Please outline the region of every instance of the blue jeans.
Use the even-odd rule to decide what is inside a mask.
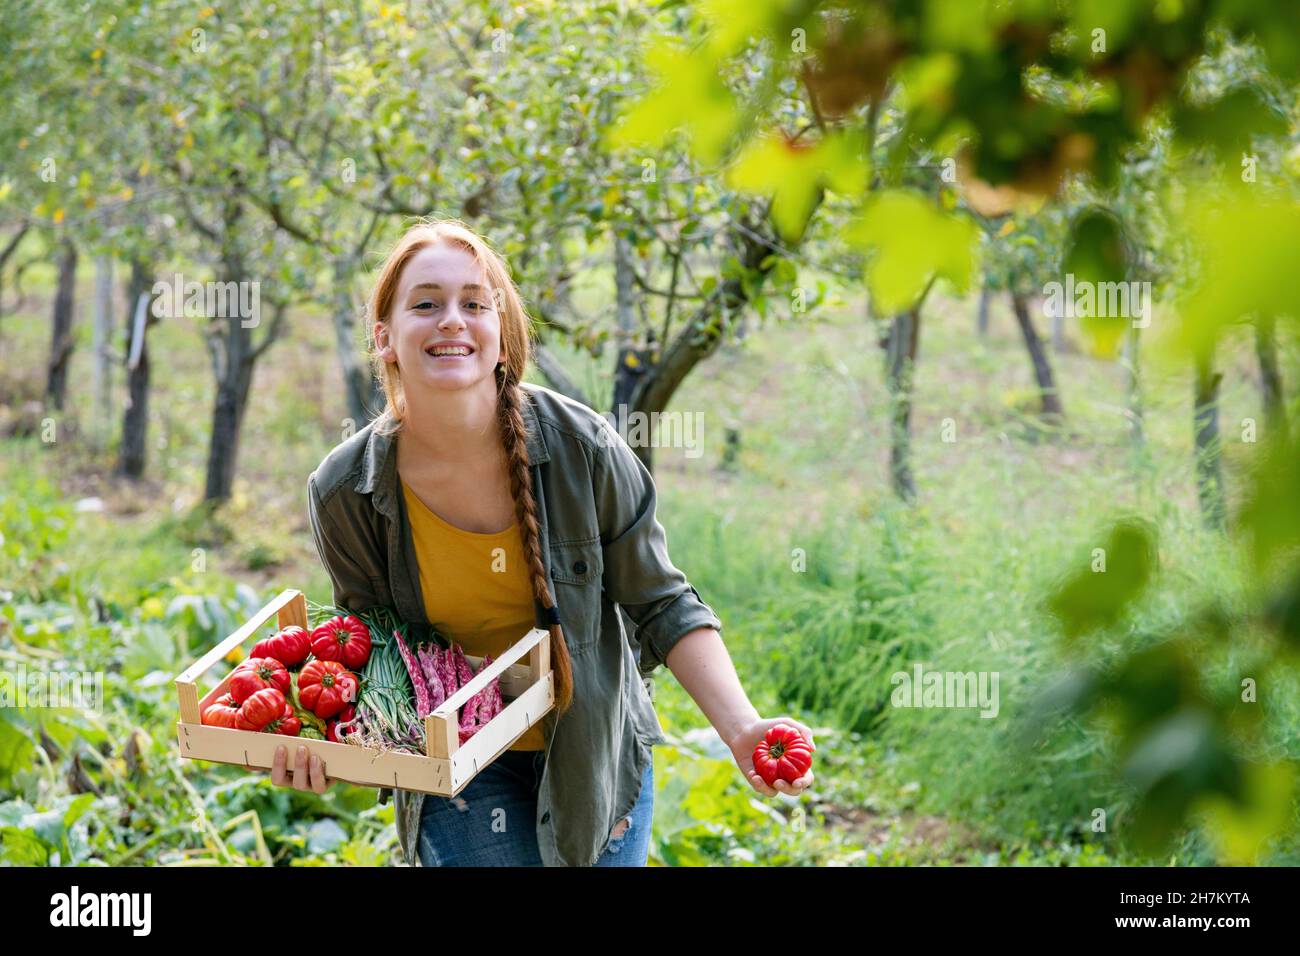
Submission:
[[[423,803],[418,840],[418,853],[422,866],[542,866],[536,831],[536,804],[545,758],[545,751],[506,751],[476,776],[456,797],[426,796]],[[644,770],[640,795],[629,816],[631,822],[620,836],[612,838],[594,866],[646,866],[650,842],[654,790],[652,760]]]

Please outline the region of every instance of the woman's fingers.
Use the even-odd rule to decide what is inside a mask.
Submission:
[[[295,754],[293,771],[288,770],[288,747],[280,744],[275,750],[271,772],[272,782],[278,786],[290,786],[299,790],[309,790],[323,794],[331,784],[323,760],[303,745],[299,745]]]
[[[286,786],[290,783],[287,773],[287,747],[280,745],[276,750],[274,755],[271,775],[273,783],[278,786]]]
[[[751,770],[747,775],[752,787],[757,791],[765,796],[775,796],[777,792],[773,789],[755,772]]]
[[[295,789],[302,790],[310,789],[309,781],[308,750],[305,746],[300,745],[297,749],[293,779],[293,785]]]
[[[317,793],[324,793],[328,786],[329,781],[325,773],[324,763],[318,755],[312,754],[310,760],[310,771],[311,789]]]

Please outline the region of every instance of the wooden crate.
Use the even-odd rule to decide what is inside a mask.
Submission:
[[[202,725],[201,713],[228,690],[230,674],[200,699],[197,680],[219,661],[259,631],[275,614],[279,628],[295,625],[309,629],[305,596],[298,590],[286,589],[243,625],[176,678],[180,712],[177,728],[180,756],[270,770],[277,746],[288,745],[290,770],[299,743],[322,759],[327,777],[366,786],[387,786],[441,796],[456,796],[474,776],[508,748],[554,706],[554,679],[549,660],[549,631],[535,627],[425,718],[427,755],[384,752],[357,745]],[[464,744],[459,744],[457,709],[486,685],[498,676],[504,705],[503,710]],[[465,655],[475,669],[481,666],[482,658]]]

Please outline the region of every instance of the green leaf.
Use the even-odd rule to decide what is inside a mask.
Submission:
[[[968,288],[979,246],[979,231],[968,219],[944,212],[921,194],[910,190],[892,190],[875,195],[866,203],[861,217],[847,229],[848,240],[875,252],[867,268],[868,288],[882,314],[895,314],[914,307],[932,278],[946,278],[961,292]]]
[[[1048,600],[1047,608],[1060,622],[1067,639],[1072,639],[1097,628],[1108,626],[1118,620],[1127,605],[1141,593],[1153,574],[1157,558],[1156,546],[1151,532],[1145,524],[1136,520],[1124,520],[1112,528],[1099,553],[1094,550],[1087,564],[1070,575]]]

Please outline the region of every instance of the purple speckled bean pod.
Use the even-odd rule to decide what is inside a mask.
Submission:
[[[462,705],[459,723],[461,730],[466,730],[476,727],[478,723],[478,711],[484,691],[479,691],[473,695]]]
[[[504,710],[503,703],[503,699],[499,679],[493,682],[490,716],[494,717]]]
[[[429,689],[420,668],[399,632],[394,631],[393,635],[405,666],[411,679],[416,700],[416,713],[418,717],[423,717],[431,712]]]
[[[494,678],[479,696],[478,706],[476,710],[476,721],[481,725],[485,725],[493,718],[493,700],[499,686],[499,678]],[[492,655],[485,655],[483,662],[483,668],[487,668],[492,662]]]
[[[430,697],[430,710],[436,710],[446,699],[448,695],[443,685],[436,662],[437,646],[426,646],[418,649],[416,653],[423,674],[429,689]]]
[[[456,675],[452,652],[450,649],[440,649],[436,651],[437,657],[437,663],[444,687],[448,698],[454,694],[459,686]]]
[[[458,688],[463,686],[473,679],[473,672],[464,654],[463,648],[457,643],[454,650],[455,656],[455,664],[457,672]]]

